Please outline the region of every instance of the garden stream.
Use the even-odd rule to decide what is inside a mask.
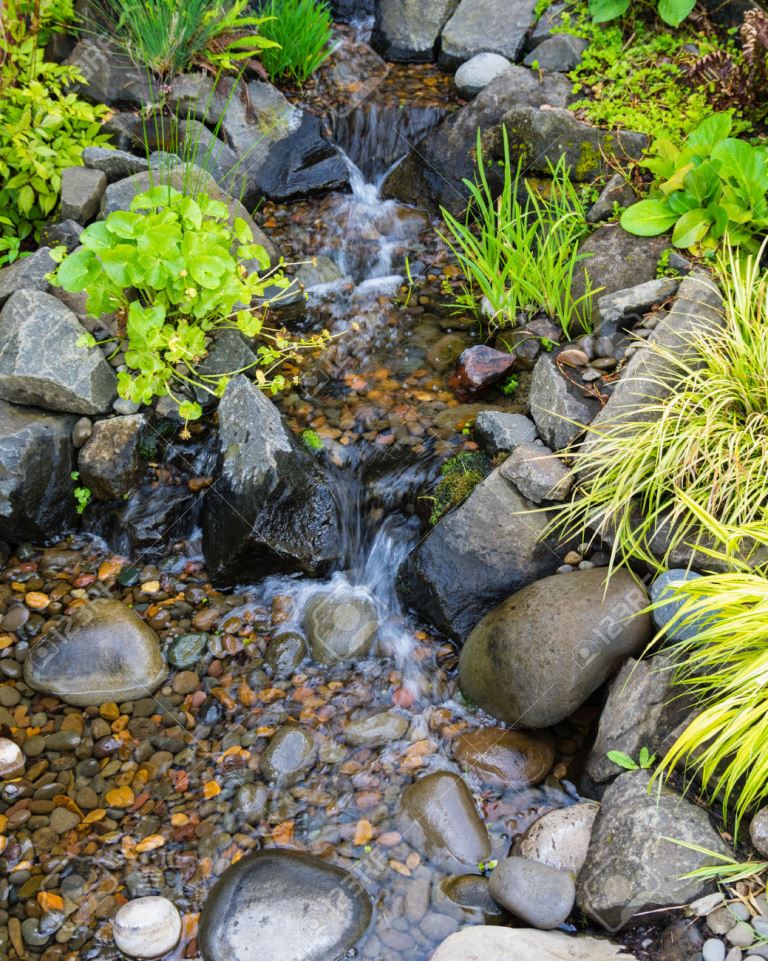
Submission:
[[[507,787],[465,768],[467,759],[491,752],[499,731],[481,734],[488,720],[460,699],[455,645],[421,630],[401,607],[394,588],[397,568],[419,536],[419,518],[430,506],[422,497],[445,455],[472,444],[454,428],[475,409],[459,404],[430,364],[448,337],[468,345],[474,332],[453,322],[439,300],[445,257],[425,216],[379,197],[375,183],[411,137],[426,130],[443,112],[437,105],[413,113],[374,105],[337,123],[336,134],[352,165],[352,191],[288,207],[267,205],[265,226],[290,259],[318,258],[308,290],[307,330],[326,325],[341,336],[281,406],[294,428],[313,430],[323,441],[335,473],[334,493],[344,518],[344,564],[326,582],[285,575],[220,594],[207,580],[196,535],[184,529],[209,485],[214,485],[210,426],[200,426],[191,441],[162,444],[152,475],[124,509],[152,515],[170,497],[193,490],[197,498],[180,513],[178,552],[158,558],[150,537],[139,545],[104,540],[96,507],[92,533],[44,550],[26,546],[10,559],[1,578],[2,629],[20,632],[13,656],[0,658],[5,679],[16,678],[30,641],[75,600],[103,595],[127,601],[159,633],[172,670],[156,696],[81,710],[44,695],[24,699],[12,684],[3,686],[1,724],[26,729],[27,770],[21,781],[3,783],[7,833],[21,832],[1,853],[0,907],[27,901],[26,929],[10,924],[11,945],[18,955],[89,959],[117,958],[107,919],[126,898],[155,893],[171,898],[185,917],[185,931],[173,958],[196,957],[195,920],[214,883],[232,861],[260,847],[288,847],[322,856],[354,872],[375,899],[374,927],[358,955],[367,959],[426,961],[437,943],[466,923],[511,922],[497,907],[468,892],[473,883],[434,863],[397,815],[399,801],[416,774],[441,770],[462,773],[477,798],[492,840],[492,858],[505,857],[513,840],[543,811],[576,801],[574,760],[593,715],[588,707],[553,731],[520,736],[516,770],[506,770]],[[308,601],[320,593],[333,600],[323,609],[345,632],[378,631],[373,654],[327,667],[303,657]],[[281,759],[263,756],[276,731],[288,723],[315,740],[292,745]],[[31,590],[49,597],[48,609],[33,612],[12,602]],[[407,252],[410,271],[422,281],[412,298],[404,281]],[[302,922],[287,909],[286,927]],[[511,400],[498,396],[497,405],[511,410]]]

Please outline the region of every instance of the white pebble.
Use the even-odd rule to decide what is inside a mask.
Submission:
[[[726,954],[726,948],[724,944],[721,940],[714,938],[709,938],[704,944],[702,950],[702,956],[705,961],[724,961]]]
[[[182,927],[181,917],[175,905],[166,898],[157,896],[147,896],[135,899],[124,905],[117,913],[113,922],[113,935],[115,943],[120,950],[131,957],[139,959],[158,958],[174,948],[180,939]]]
[[[0,778],[9,778],[14,777],[21,773],[25,762],[25,758],[23,753],[19,746],[12,740],[5,738],[0,738]]]

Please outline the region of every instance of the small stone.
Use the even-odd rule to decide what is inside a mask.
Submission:
[[[80,823],[80,819],[78,815],[64,807],[57,807],[51,812],[50,819],[50,828],[58,834],[64,834],[73,829]]]
[[[311,597],[305,608],[303,626],[312,647],[313,656],[320,662],[329,664],[362,656],[368,652],[375,640],[379,627],[375,604],[372,597],[365,589],[338,585],[326,591],[319,592]]]
[[[589,44],[587,40],[570,34],[553,34],[542,42],[526,56],[523,62],[525,66],[544,71],[566,73],[574,69],[580,63],[583,54]]]
[[[22,772],[25,762],[24,754],[19,746],[13,741],[7,738],[0,738],[0,779],[11,779],[17,777]]]
[[[707,915],[718,907],[723,903],[724,898],[721,892],[715,892],[696,900],[688,906],[688,913],[695,917],[701,917]]]
[[[388,711],[365,718],[349,722],[343,732],[344,739],[351,745],[372,748],[380,747],[403,738],[409,726],[409,720],[404,716],[393,711]]]
[[[71,219],[82,225],[89,223],[97,214],[107,183],[107,177],[102,171],[80,166],[66,168],[62,171],[61,180],[61,219]]]
[[[265,666],[271,670],[276,677],[288,677],[297,669],[307,655],[307,644],[305,638],[300,633],[286,631],[273,637],[268,646],[265,657]]]
[[[492,457],[501,452],[512,451],[520,444],[533,443],[537,437],[535,424],[527,417],[521,414],[492,411],[484,411],[476,416],[474,431],[475,438]]]
[[[209,635],[203,633],[182,634],[170,643],[168,650],[168,661],[174,667],[182,669],[188,669],[195,666],[205,651]]]
[[[745,921],[740,921],[726,933],[726,938],[729,943],[737,947],[743,948],[748,947],[753,943],[756,937],[756,931]]]
[[[768,807],[762,807],[753,817],[749,827],[750,839],[756,850],[764,857],[768,857]]]
[[[714,938],[707,939],[702,948],[702,955],[703,961],[724,961],[726,954],[726,946],[721,940]]]
[[[283,725],[272,737],[269,744],[262,755],[261,762],[262,773],[265,779],[283,784],[291,784],[308,771],[314,765],[317,755],[317,746],[311,733],[303,728],[292,725]]]
[[[580,367],[584,366],[589,362],[589,358],[585,352],[576,348],[568,348],[561,351],[557,356],[558,363],[574,367]]]
[[[534,503],[539,504],[543,501],[562,501],[567,497],[573,482],[572,474],[557,455],[549,447],[532,444],[518,444],[501,467],[502,476],[513,483],[520,493]]]
[[[188,694],[198,689],[200,685],[200,679],[198,675],[191,671],[181,671],[173,678],[172,687],[175,692],[184,695]]]
[[[547,733],[528,733],[523,731],[507,730],[496,727],[487,727],[461,734],[454,744],[454,753],[458,762],[471,770],[486,783],[506,787],[520,787],[539,784],[544,780],[554,764],[555,750],[553,741]]]
[[[469,59],[459,67],[454,76],[454,82],[460,97],[467,99],[471,99],[481,92],[493,80],[499,75],[508,71],[512,65],[507,58],[493,52],[482,52]]]
[[[573,908],[576,894],[574,882],[569,874],[547,865],[518,857],[510,857],[501,861],[490,876],[490,892],[493,898],[514,915],[535,928],[549,930],[557,927],[565,921]]]
[[[81,417],[75,422],[72,432],[72,440],[73,446],[77,449],[81,448],[89,439],[93,430],[93,423],[89,417]]]
[[[516,359],[514,354],[505,353],[484,345],[476,345],[463,351],[449,380],[449,385],[459,399],[469,400],[500,380],[514,368]]]
[[[181,916],[175,906],[167,898],[156,896],[148,896],[135,899],[123,905],[113,919],[113,934],[116,946],[128,956],[138,959],[157,958],[172,950],[180,940],[182,928]]]

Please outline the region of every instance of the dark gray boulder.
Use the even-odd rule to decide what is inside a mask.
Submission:
[[[626,570],[619,570],[607,581],[605,570],[596,568],[542,579],[518,591],[482,619],[469,636],[461,652],[459,671],[461,689],[465,696],[493,716],[508,723],[534,729],[549,727],[569,716],[631,655],[640,652],[651,638],[651,618],[644,610],[648,603],[647,594]]]
[[[51,288],[47,277],[57,266],[51,257],[49,247],[42,247],[29,256],[18,260],[10,265],[0,269],[0,308],[4,305],[13,293],[20,290],[34,290],[47,291]]]
[[[81,166],[68,167],[62,172],[61,195],[61,208],[60,212],[62,219],[70,219],[84,226],[92,220],[99,210],[100,202],[107,184],[107,176],[101,171]]]
[[[559,451],[569,446],[595,417],[599,410],[599,402],[585,392],[580,390],[566,379],[552,355],[545,353],[540,356],[534,369],[528,399],[530,415],[536,425],[538,432],[552,450]]]
[[[566,72],[574,69],[580,62],[583,54],[589,44],[586,39],[567,34],[554,34],[542,40],[532,52],[527,55],[523,61],[524,65],[545,71]]]
[[[104,147],[88,147],[83,150],[83,162],[86,167],[103,172],[110,183],[135,174],[145,172],[149,167],[146,159],[126,151]]]
[[[514,591],[554,571],[561,563],[551,543],[542,541],[548,517],[520,494],[498,467],[478,485],[466,501],[443,517],[410,554],[398,572],[398,590],[404,602],[437,627],[454,637],[465,637],[483,615]]]
[[[662,784],[654,784],[649,792],[651,774],[647,771],[625,772],[606,789],[600,809],[594,823],[586,860],[577,880],[577,904],[584,913],[608,930],[615,931],[627,926],[638,913],[688,903],[706,893],[711,885],[699,879],[683,877],[699,868],[720,862],[676,843],[673,839],[702,847],[721,855],[730,855],[729,850],[711,824],[707,812]]]
[[[391,61],[429,62],[435,59],[438,40],[443,27],[458,5],[459,0],[379,0],[371,44],[382,56]]]
[[[78,339],[86,333],[76,315],[57,298],[41,291],[21,290],[13,294],[0,313],[0,397],[15,403],[32,405],[51,410],[82,414],[107,413],[117,393],[117,382],[114,372],[97,347],[86,348],[78,345]]]
[[[140,554],[144,561],[159,559],[166,554],[173,543],[190,535],[198,518],[203,497],[202,493],[193,493],[186,487],[165,485],[155,488],[142,487],[140,495],[132,497],[115,511],[111,519],[109,538],[114,549],[134,556]]]
[[[443,29],[439,62],[445,69],[454,69],[477,54],[483,52],[497,53],[512,61],[518,60],[524,49],[526,37],[535,22],[535,0],[461,0],[456,11]]]
[[[0,522],[0,540],[16,543],[26,540],[44,542],[73,528],[77,521],[71,474],[74,468],[74,449],[70,438],[76,417],[50,414],[27,408],[22,408],[0,401]]]
[[[142,414],[115,417],[95,422],[89,438],[81,448],[78,457],[78,465],[81,482],[91,489],[95,497],[101,500],[117,500],[123,498],[133,490],[139,481],[141,468],[140,447],[141,437],[147,426]]]
[[[300,571],[312,575],[327,571],[336,559],[340,548],[339,521],[336,504],[319,465],[302,447],[284,423],[277,409],[267,397],[242,374],[228,385],[219,407],[219,462],[216,483],[206,494],[203,518],[203,550],[210,573],[217,581],[240,582],[273,573]]]
[[[76,68],[85,79],[85,83],[76,84],[76,89],[93,101],[113,105],[128,103],[141,108],[154,99],[152,85],[148,69],[135,64],[126,52],[107,41],[104,36],[87,36],[79,41],[65,63]]]
[[[58,630],[51,632],[32,647],[24,664],[24,681],[34,689],[55,695],[68,703],[79,706],[97,705],[109,701],[121,702],[150,695],[166,677],[167,669],[156,634],[133,610],[118,600],[96,599],[76,609]]]
[[[208,895],[200,916],[199,945],[204,961],[251,961],[256,957],[277,961],[327,961],[348,956],[365,936],[373,914],[370,899],[360,882],[350,873],[321,859],[295,851],[272,849],[250,854],[227,869]]]
[[[441,204],[456,214],[463,210],[468,199],[468,192],[462,181],[475,175],[475,155],[478,127],[484,130],[497,126],[512,107],[549,105],[564,108],[573,99],[571,82],[558,74],[541,77],[524,67],[513,66],[489,84],[470,104],[450,114],[430,133],[412,147],[406,157],[389,173],[382,186],[382,196],[437,210]]]

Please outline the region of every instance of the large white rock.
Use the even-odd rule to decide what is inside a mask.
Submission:
[[[450,936],[441,944],[433,955],[431,961],[637,961],[634,955],[623,953],[621,948],[606,940],[583,936],[572,936],[559,932],[504,928],[492,926],[471,926],[463,929]]]
[[[159,958],[174,948],[180,939],[182,927],[180,914],[172,902],[161,896],[147,896],[135,899],[122,906],[115,916],[113,923],[113,936],[117,947],[128,956],[138,959]]]
[[[21,748],[12,740],[5,738],[0,738],[0,779],[9,779],[18,776],[24,768],[25,758]]]

